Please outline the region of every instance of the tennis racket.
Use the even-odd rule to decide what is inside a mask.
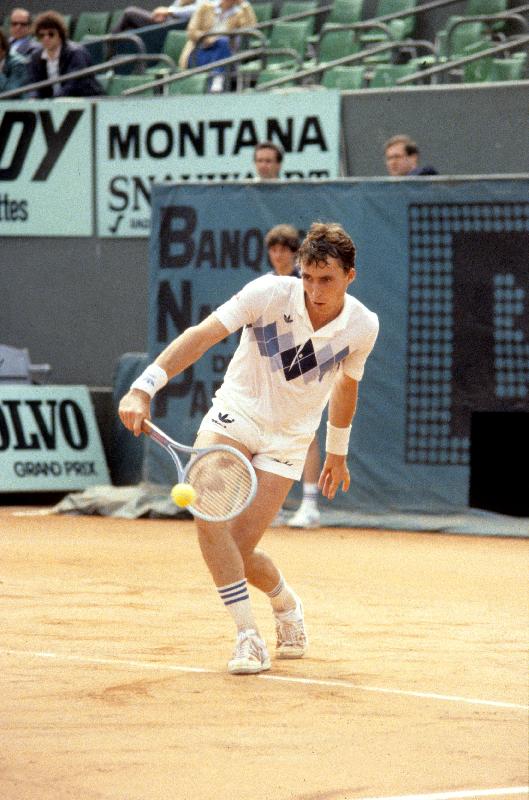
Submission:
[[[257,490],[257,478],[254,468],[245,455],[235,448],[224,444],[214,445],[204,448],[193,448],[176,442],[148,420],[142,422],[142,431],[154,441],[168,452],[176,466],[179,482],[191,484],[196,492],[196,498],[192,505],[186,506],[193,515],[206,521],[215,522],[227,521],[235,517],[248,507],[253,500]],[[191,458],[184,468],[179,453],[189,454]]]

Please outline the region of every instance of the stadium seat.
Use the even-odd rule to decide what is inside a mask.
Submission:
[[[168,84],[167,89],[169,95],[189,94],[204,94],[207,89],[208,77],[209,77],[208,73],[202,73],[200,74],[192,75],[177,81]]]
[[[175,65],[174,71],[179,71],[178,63],[180,55],[187,41],[187,34],[185,30],[169,30],[165,38],[164,44],[161,52],[172,59]],[[167,74],[171,71],[165,62],[161,61],[156,65],[150,66],[147,70],[148,74],[161,76]]]
[[[321,63],[326,63],[335,59],[340,58],[357,53],[360,49],[360,44],[358,39],[353,30],[338,30],[328,29],[326,24],[323,28],[316,46],[316,58],[309,61],[305,62],[304,66],[308,68]]]
[[[256,85],[260,86],[278,78],[288,77],[296,74],[297,70],[295,69],[267,68],[260,71],[256,84]],[[296,81],[289,81],[288,83],[284,83],[277,87],[279,89],[296,85]]]
[[[466,48],[481,41],[488,39],[484,23],[478,22],[466,22],[453,27],[452,24],[457,21],[464,20],[464,17],[457,15],[451,15],[448,19],[445,28],[437,32],[436,38],[439,55],[442,60],[459,57],[465,54]]]
[[[274,6],[273,2],[259,2],[251,4],[255,13],[258,23],[266,22],[272,19],[274,10]]]
[[[390,14],[413,9],[417,4],[416,0],[378,0],[375,16],[377,18]],[[416,20],[414,15],[410,15],[396,20],[392,20],[388,23],[393,39],[402,39],[411,36],[415,29]],[[374,28],[361,33],[361,40],[366,44],[371,44],[386,40],[387,36],[382,29]]]
[[[325,21],[325,25],[329,27],[333,25],[352,24],[362,19],[364,0],[334,0],[334,4]]]
[[[84,36],[100,36],[107,33],[110,20],[110,12],[87,12],[80,13],[74,29],[73,40],[80,43]]]
[[[468,0],[467,5],[463,13],[466,16],[489,15],[505,12],[508,10],[508,0]],[[499,21],[492,24],[492,30],[496,31],[501,30],[505,27],[505,21]]]
[[[369,84],[369,88],[378,88],[391,87],[395,86],[398,79],[414,73],[416,69],[413,63],[408,62],[407,64],[378,64],[373,66],[372,71],[372,75]]]
[[[298,14],[314,10],[319,6],[317,0],[284,0],[280,8],[280,14],[277,19],[280,21],[282,17]],[[305,24],[307,28],[307,36],[313,35],[315,26],[316,15],[312,15],[300,20],[295,20],[296,24]]]
[[[354,90],[364,88],[364,74],[365,70],[363,66],[338,66],[329,69],[324,72],[321,83],[325,88],[335,88],[343,90]]]
[[[489,81],[491,77],[493,62],[492,56],[488,56],[475,61],[470,62],[463,65],[463,82],[468,83],[477,83]],[[482,40],[466,47],[464,51],[464,55],[473,55],[483,50],[489,49],[492,44],[489,40]]]
[[[527,60],[527,52],[515,53],[510,58],[497,58],[493,59],[492,69],[489,80],[493,81],[514,81],[524,79]]]
[[[116,9],[111,12],[110,17],[108,28],[108,32],[111,32],[113,28],[117,25],[123,15],[125,8],[119,8],[121,9]]]
[[[273,26],[269,42],[266,49],[270,50],[287,48],[296,51],[300,57],[299,62],[300,64],[306,51],[308,34],[306,24],[302,22],[282,22],[278,19]],[[275,67],[284,68],[293,68],[298,66],[298,62],[294,61],[292,57],[287,54],[282,55],[271,53],[265,59],[264,67],[261,60],[252,61],[238,65],[237,76],[237,85],[239,90],[244,88],[245,82],[253,78],[264,68]]]
[[[150,76],[144,74],[140,75],[117,75],[115,74],[110,77],[106,89],[108,96],[120,96],[124,90],[144,84],[150,81]],[[141,92],[141,95],[154,95],[154,89],[147,89]],[[135,98],[137,95],[133,95]]]

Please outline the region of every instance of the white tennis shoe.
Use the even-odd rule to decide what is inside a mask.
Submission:
[[[300,599],[296,597],[296,608],[285,612],[275,612],[276,628],[276,653],[278,658],[287,659],[295,659],[303,657],[307,650],[308,646],[308,639],[304,623],[303,607]]]
[[[265,643],[258,635],[256,631],[251,629],[238,632],[237,641],[233,655],[228,664],[228,672],[231,674],[255,674],[264,671],[269,670],[271,665],[270,658]]]
[[[301,505],[293,516],[286,522],[287,526],[292,528],[315,529],[320,527],[320,510],[316,507],[305,507]]]

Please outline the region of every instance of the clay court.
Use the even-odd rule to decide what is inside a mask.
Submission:
[[[232,623],[215,593],[195,541],[192,522],[117,519],[63,516],[18,515],[22,509],[0,509],[2,553],[0,600],[2,620],[0,722],[0,797],[5,800],[345,800],[418,796],[434,799],[528,796],[529,681],[527,648],[529,540],[339,529],[313,531],[269,530],[262,542],[303,597],[311,643],[308,656],[300,661],[273,661],[271,672],[258,676],[229,676],[224,669],[234,641]],[[273,622],[267,598],[252,594],[263,634],[273,650]]]

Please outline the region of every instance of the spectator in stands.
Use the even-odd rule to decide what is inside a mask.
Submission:
[[[233,32],[240,28],[246,28],[255,26],[257,22],[255,13],[250,3],[246,0],[205,0],[196,9],[191,18],[187,28],[188,39],[180,57],[179,64],[182,69],[191,66],[202,66],[230,56],[237,47],[237,40],[226,36],[222,36],[222,32]],[[210,91],[215,92],[223,91],[225,87],[225,67],[218,67],[213,69],[213,76],[210,87]],[[210,32],[216,34],[201,41],[198,47],[197,42],[202,35]]]
[[[186,20],[191,16],[197,5],[193,0],[177,0],[169,6],[161,6],[157,7],[151,12],[137,6],[129,6],[124,10],[123,14],[116,24],[112,29],[112,33],[120,33],[125,31],[139,28],[154,24],[160,24],[174,20]]]
[[[429,175],[435,175],[439,173],[431,166],[423,167],[419,166],[419,150],[417,145],[409,136],[402,134],[398,134],[386,141],[384,148],[386,166],[389,176],[395,177]]]
[[[320,513],[318,507],[318,482],[321,468],[319,447],[316,435],[312,441],[307,454],[303,475],[303,492],[302,501],[296,513],[288,521],[283,507],[272,522],[272,527],[278,527],[284,525],[295,528],[317,528],[320,524]],[[275,273],[281,276],[289,276],[300,278],[300,272],[296,262],[298,252],[300,244],[299,231],[294,227],[287,224],[279,224],[270,229],[265,236],[265,244],[267,248],[268,257]]]
[[[25,85],[29,82],[28,67],[28,59],[15,51],[10,51],[9,46],[9,42],[4,32],[0,27],[0,92],[8,91],[13,89],[17,89]]]
[[[29,57],[35,51],[39,49],[38,43],[31,35],[31,27],[32,19],[29,11],[22,8],[14,8],[10,15],[10,25],[9,44],[10,52],[17,51],[20,55]]]
[[[279,178],[283,157],[283,152],[281,148],[275,144],[269,141],[262,141],[255,146],[254,153],[254,161],[257,174],[255,180],[274,180]]]
[[[67,40],[67,29],[62,16],[54,11],[46,11],[36,18],[34,28],[36,38],[42,43],[42,48],[32,55],[29,67],[31,82],[37,82],[79,70],[92,65],[92,61],[90,55],[84,46]],[[32,97],[44,98],[59,97],[87,97],[100,95],[104,93],[102,88],[94,75],[87,75],[42,88],[31,94]]]

